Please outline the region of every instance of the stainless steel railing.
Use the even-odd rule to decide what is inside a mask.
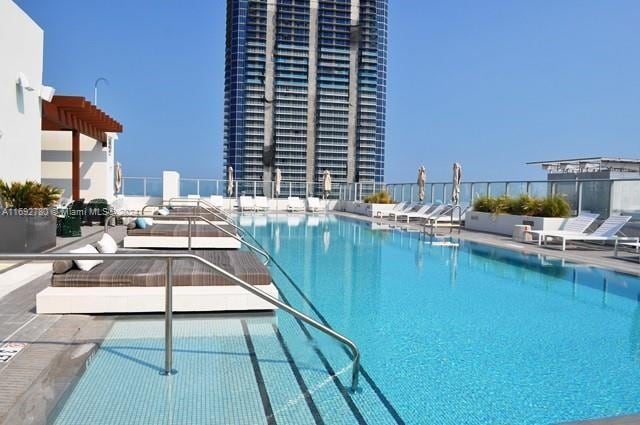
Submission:
[[[237,277],[218,266],[194,254],[157,253],[115,254],[80,254],[62,253],[60,254],[0,254],[0,261],[44,261],[67,260],[121,260],[162,259],[166,260],[165,311],[165,365],[162,375],[172,375],[177,373],[173,368],[173,334],[172,330],[173,312],[173,261],[182,259],[199,262],[228,278],[238,285],[255,295],[340,342],[350,349],[353,356],[352,368],[353,366],[351,390],[355,392],[357,390],[360,365],[360,351],[354,342],[341,334],[309,317],[283,302]]]
[[[205,217],[197,215],[180,215],[173,216],[149,215],[111,214],[105,219],[104,230],[107,234],[111,221],[120,218],[149,218],[160,221],[167,221],[172,220],[178,217],[187,219],[187,232],[188,242],[187,249],[192,250],[192,224],[199,220],[203,221],[207,224],[219,230],[228,236],[240,242],[251,250],[256,252],[263,256],[266,260],[264,264],[268,264],[270,257],[268,253],[261,249],[254,246],[237,235],[210,221]]]

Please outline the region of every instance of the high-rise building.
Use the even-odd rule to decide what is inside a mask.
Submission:
[[[276,168],[280,168],[283,180],[319,182],[325,169],[330,171],[334,182],[382,182],[384,177],[387,40],[387,16],[388,0],[227,0],[225,84],[225,100],[224,167],[233,166],[235,179],[271,182]]]

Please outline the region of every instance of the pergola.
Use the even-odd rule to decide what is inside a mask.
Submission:
[[[67,131],[72,131],[72,199],[79,199],[80,195],[80,133],[100,142],[106,147],[108,138],[106,132],[120,133],[124,130],[122,125],[83,97],[77,96],[54,96],[50,102],[42,101],[42,130]]]

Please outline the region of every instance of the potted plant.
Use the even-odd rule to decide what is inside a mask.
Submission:
[[[58,200],[62,192],[61,189],[31,181],[6,183],[0,179],[0,252],[7,253],[41,252],[56,246],[56,217],[51,208]]]
[[[395,204],[395,202],[387,191],[382,190],[365,197],[362,203],[352,203],[347,207],[347,211],[350,212],[371,217],[374,217],[378,211],[383,211],[391,209]]]
[[[505,195],[498,197],[479,197],[474,201],[473,210],[466,215],[465,228],[475,230],[505,235],[512,235],[514,225],[530,225],[532,230],[558,230],[564,225],[571,211],[571,207],[563,197],[555,195],[543,198],[537,198],[526,195],[515,197]]]

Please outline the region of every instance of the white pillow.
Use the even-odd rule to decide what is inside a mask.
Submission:
[[[74,260],[74,262],[78,268],[84,271],[89,271],[95,267],[103,262],[103,260]],[[68,251],[71,253],[84,254],[97,254],[98,252],[96,248],[91,245],[86,245],[83,247]]]
[[[146,221],[147,225],[148,226],[154,225],[153,224],[153,220],[152,218],[144,217],[142,218]]]
[[[118,248],[117,244],[113,238],[108,234],[104,233],[102,237],[96,244],[97,250],[101,253],[108,254],[112,254],[117,252]]]
[[[157,210],[158,214],[162,216],[166,216],[170,214],[170,212],[167,208],[163,207]]]

